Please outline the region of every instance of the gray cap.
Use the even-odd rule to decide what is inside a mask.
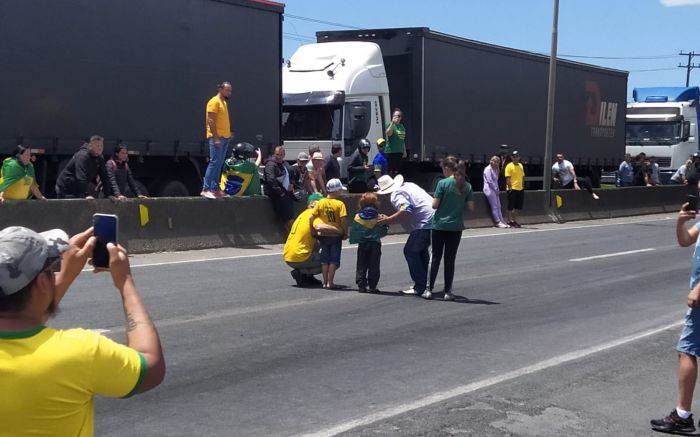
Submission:
[[[59,229],[55,229],[40,233],[36,232],[24,227],[14,226],[0,230],[0,296],[9,296],[21,290],[53,262],[57,260],[69,246],[69,237],[65,232]]]
[[[309,161],[310,159],[309,155],[305,152],[300,152],[298,155],[297,159],[301,161]]]

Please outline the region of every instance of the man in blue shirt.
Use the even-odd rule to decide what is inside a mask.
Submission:
[[[695,433],[695,428],[691,408],[694,389],[697,377],[697,358],[700,354],[700,242],[697,238],[700,234],[700,221],[689,228],[684,224],[696,217],[696,212],[688,209],[689,204],[685,203],[679,213],[676,228],[677,239],[680,246],[685,247],[695,244],[690,275],[690,291],[687,298],[688,311],[687,311],[685,323],[676,348],[679,353],[679,400],[677,405],[668,416],[662,419],[651,420],[652,429],[663,432],[674,433]]]
[[[388,162],[384,154],[384,149],[386,141],[382,138],[379,138],[376,142],[377,149],[377,153],[374,158],[372,163],[375,176],[377,180],[382,176],[388,174]]]

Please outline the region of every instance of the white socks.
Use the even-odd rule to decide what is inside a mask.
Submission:
[[[692,414],[690,411],[686,411],[679,408],[681,407],[676,407],[676,411],[679,417],[683,419],[687,419]]]

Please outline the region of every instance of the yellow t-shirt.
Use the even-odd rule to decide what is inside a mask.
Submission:
[[[524,188],[524,169],[522,163],[518,163],[516,166],[512,161],[506,165],[505,170],[505,176],[510,178],[511,188],[516,191],[522,191]]]
[[[311,233],[310,225],[309,221],[313,211],[312,209],[306,209],[297,217],[292,226],[283,249],[283,258],[285,262],[302,262],[307,260],[312,255],[315,240]]]
[[[111,397],[125,397],[134,393],[146,374],[146,359],[138,352],[90,330],[80,329],[59,330],[40,326],[27,331],[19,332],[0,331],[0,436],[72,436],[85,437],[93,435],[94,421],[94,393]]]
[[[207,138],[213,137],[211,129],[207,121],[208,117],[208,113],[216,113],[215,119],[217,135],[218,137],[229,138],[231,135],[231,130],[227,102],[217,94],[208,101],[206,108],[205,121]]]
[[[313,214],[321,219],[321,221],[325,224],[333,226],[340,230],[342,227],[341,218],[347,217],[347,213],[345,205],[343,202],[337,199],[329,198],[324,198],[319,200],[313,209]]]

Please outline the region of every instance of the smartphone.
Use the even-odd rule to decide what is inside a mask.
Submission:
[[[93,233],[97,240],[93,252],[92,260],[94,268],[109,268],[109,254],[106,246],[109,242],[116,244],[117,240],[118,216],[109,214],[100,214],[98,213],[93,215]]]
[[[694,195],[689,194],[685,196],[685,200],[688,204],[688,206],[687,210],[690,211],[698,212],[698,197]]]

